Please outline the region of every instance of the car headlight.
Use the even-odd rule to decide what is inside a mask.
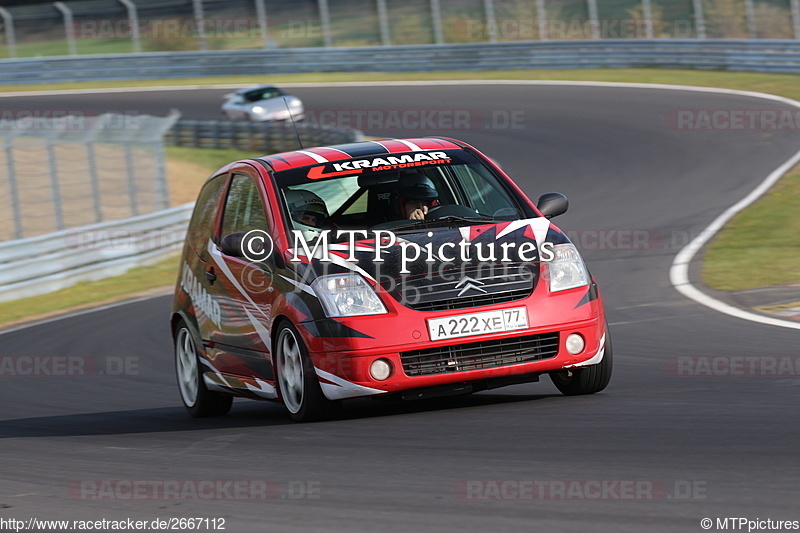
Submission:
[[[373,289],[361,275],[353,273],[321,276],[313,281],[311,285],[314,292],[318,297],[328,317],[357,316],[383,314],[388,312]]]
[[[252,108],[252,112],[258,114],[260,114],[264,112],[264,108],[261,106],[253,106]]]
[[[588,285],[590,281],[588,272],[579,253],[574,245],[570,243],[555,245],[553,248],[554,256],[552,260],[544,263],[548,269],[549,277],[550,292],[556,292],[583,286]]]

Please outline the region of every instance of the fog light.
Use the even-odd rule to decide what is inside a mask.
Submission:
[[[568,336],[565,343],[567,351],[572,355],[576,355],[580,353],[584,350],[585,346],[585,342],[582,336],[578,334],[574,333]]]
[[[372,377],[376,380],[381,381],[388,379],[391,374],[392,370],[392,366],[389,360],[383,359],[377,359],[371,364],[370,369],[370,373]]]

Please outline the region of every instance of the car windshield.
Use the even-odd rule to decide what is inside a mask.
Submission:
[[[420,153],[373,155],[350,162],[342,162],[277,172],[275,177],[282,194],[291,230],[301,230],[308,241],[313,241],[322,229],[374,230],[387,229],[401,233],[427,230],[431,228],[463,226],[513,220],[529,217],[514,197],[513,193],[479,160],[461,150],[428,153],[447,155],[436,160],[421,159]],[[425,216],[414,216],[414,209],[420,209]],[[409,164],[392,164],[398,161],[414,161]]]
[[[244,93],[242,95],[244,101],[250,103],[277,97],[282,94],[279,89],[272,87],[262,88],[255,89]]]

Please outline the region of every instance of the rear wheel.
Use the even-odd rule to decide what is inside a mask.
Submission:
[[[220,416],[226,414],[232,406],[233,397],[228,394],[209,391],[204,382],[201,370],[197,344],[191,332],[183,321],[178,324],[175,339],[175,353],[176,373],[179,389],[183,403],[189,413],[194,417],[201,417]]]
[[[612,375],[613,359],[611,342],[607,331],[604,355],[600,363],[584,367],[573,368],[550,373],[551,380],[561,393],[567,395],[577,395],[592,394],[603,390],[608,384]]]
[[[304,343],[292,325],[284,321],[279,327],[276,338],[275,355],[277,381],[282,401],[293,420],[300,421],[311,421],[325,419],[332,415],[340,403],[331,401],[324,396],[315,372],[314,367]]]

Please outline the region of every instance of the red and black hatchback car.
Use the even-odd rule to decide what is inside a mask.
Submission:
[[[564,394],[591,394],[606,388],[612,372],[611,345],[599,291],[576,248],[550,220],[568,209],[565,196],[547,192],[534,205],[503,171],[473,147],[454,139],[432,138],[372,141],[300,150],[230,163],[210,178],[200,192],[189,227],[171,313],[178,384],[183,403],[194,417],[226,414],[234,396],[280,401],[296,421],[324,418],[345,399],[373,396],[409,398],[462,394],[537,380],[546,373]]]

